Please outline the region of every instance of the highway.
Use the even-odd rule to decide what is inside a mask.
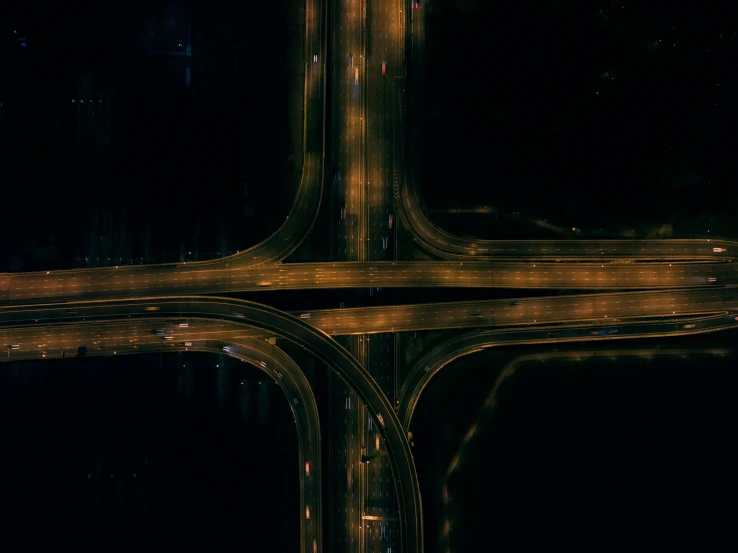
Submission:
[[[13,327],[24,323],[37,327],[49,325],[53,319],[79,323],[95,320],[112,320],[146,316],[156,324],[167,324],[174,320],[199,318],[213,319],[257,327],[299,345],[323,362],[343,379],[362,402],[372,419],[385,447],[398,497],[400,545],[407,551],[422,551],[422,509],[416,470],[407,438],[391,402],[371,375],[343,348],[326,334],[299,319],[273,308],[255,303],[224,298],[168,297],[88,302],[75,307],[76,314],[62,304],[19,306],[4,310],[0,317],[5,317],[7,311],[12,311]],[[23,349],[22,344],[20,349],[6,348],[6,360],[15,360]],[[88,341],[95,342],[94,333]],[[187,347],[182,344],[168,347]],[[9,324],[3,323],[3,332]]]
[[[461,302],[433,303],[320,310],[293,313],[330,335],[369,334],[459,328],[524,326],[559,323],[605,322],[631,319],[716,314],[738,309],[738,294],[732,290],[716,289],[694,289],[620,293],[592,294]]]
[[[332,140],[336,156],[332,195],[336,209],[330,216],[337,218],[337,224],[332,225],[336,247],[331,252],[331,259],[343,261],[367,261],[366,178],[366,126],[367,79],[366,57],[367,25],[365,0],[347,0],[335,4],[332,11],[333,27],[333,116]],[[360,551],[364,540],[362,514],[364,473],[360,458],[364,409],[358,397],[345,382],[332,378],[329,386],[330,416],[329,436],[330,448],[330,465],[344,468],[333,472],[329,490],[331,502],[330,550]],[[361,365],[368,368],[361,337],[353,336],[341,342]]]
[[[279,264],[249,269],[205,269],[198,266],[166,265],[135,268],[123,267],[107,271],[89,270],[46,271],[30,273],[6,273],[0,275],[0,304],[79,299],[100,299],[146,295],[164,295],[218,293],[271,290],[386,287],[445,287],[575,289],[588,290],[649,289],[708,286],[717,287],[738,284],[738,263],[605,263],[443,262],[377,261],[372,262]]]
[[[654,321],[612,324],[608,325],[583,325],[528,329],[518,329],[468,333],[452,338],[435,348],[414,365],[402,385],[399,404],[398,413],[405,429],[409,430],[415,408],[423,389],[438,371],[459,357],[480,351],[486,348],[508,345],[539,344],[559,344],[569,342],[583,342],[640,338],[652,338],[691,335],[718,331],[738,327],[738,310],[694,319]]]
[[[393,260],[394,246],[389,217],[394,214],[393,181],[394,108],[399,99],[398,90],[402,87],[404,74],[402,41],[404,26],[401,13],[404,3],[400,0],[378,0],[367,3],[367,16],[366,79],[366,109],[364,114],[366,165],[366,206],[364,213],[367,230],[367,260]]]
[[[405,150],[404,171],[400,180],[402,221],[420,247],[438,258],[452,260],[485,259],[511,259],[535,261],[556,258],[575,260],[614,259],[667,260],[665,261],[722,259],[738,256],[738,242],[702,239],[634,240],[487,240],[453,235],[434,225],[422,209],[419,165],[422,158],[419,142],[419,135],[422,131],[422,121],[425,116],[425,90],[427,86],[427,74],[425,66],[425,44],[426,40],[425,11],[422,1],[419,9],[413,9],[405,21],[410,46],[407,50],[407,100],[404,106],[407,112],[405,135]]]
[[[348,261],[389,261],[395,259],[395,241],[393,179],[394,112],[398,90],[403,83],[395,77],[403,74],[401,44],[398,39],[402,32],[401,16],[402,0],[364,0],[365,18],[363,53],[363,73],[361,77],[363,168],[362,205],[357,218],[362,248],[358,258],[348,257]],[[350,519],[349,524],[358,528],[358,542],[347,550],[359,553],[383,553],[401,548],[396,495],[390,466],[385,455],[381,437],[360,404],[350,411],[355,430],[346,441],[347,463],[359,469],[359,493],[355,493],[357,517]],[[394,399],[395,375],[395,336],[387,331],[369,335],[358,333],[349,338],[351,350],[372,375],[390,399]],[[359,303],[366,300],[366,294],[373,295],[374,287],[359,292]]]
[[[391,345],[380,338],[395,332],[493,327],[500,328],[553,324],[609,323],[639,319],[650,319],[722,314],[738,309],[738,289],[709,289],[668,290],[491,300],[397,305],[377,307],[346,308],[293,312],[292,315],[331,336],[362,335],[364,340],[377,333],[369,347],[384,363],[391,354]],[[0,324],[7,326],[35,323],[37,310],[43,310],[43,323],[62,323],[92,316],[89,309],[99,302],[13,306],[0,310]],[[224,330],[212,321],[212,334],[205,336],[209,339],[251,339],[263,337],[265,331],[241,325],[236,333],[223,334]],[[133,307],[128,306],[126,315],[133,317],[145,317],[157,312],[146,312],[145,298],[139,298]],[[192,336],[186,328],[175,329],[173,334],[180,341]],[[392,381],[390,368],[383,365],[377,374],[385,374],[389,386]],[[37,335],[31,343],[34,350],[45,338]],[[234,313],[239,307],[238,299],[232,303]],[[230,298],[216,298],[227,303]],[[157,298],[149,298],[149,302],[156,302]]]

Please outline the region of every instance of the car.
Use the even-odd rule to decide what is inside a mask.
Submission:
[[[255,284],[260,287],[264,287],[271,286],[272,284],[272,282],[268,281],[260,281]]]
[[[304,313],[300,315],[299,318],[303,319],[307,319],[311,318],[311,314],[309,313]]]
[[[318,54],[319,53],[315,52],[313,54],[313,62],[317,62],[318,60]]]
[[[305,474],[308,478],[310,475],[310,467],[311,465],[309,461],[305,463]]]
[[[164,329],[155,329],[151,331],[156,335],[160,335],[160,336],[164,335],[165,332]]]
[[[13,344],[9,346],[9,349],[14,350],[19,350],[20,348],[20,344]]]
[[[355,86],[358,86],[359,82],[359,72],[358,68],[355,68],[354,71],[354,76]]]
[[[512,303],[511,301],[511,306],[521,306],[522,304],[522,302],[520,301],[513,301]]]
[[[714,277],[708,277],[707,281],[711,283],[716,282],[716,278]]]
[[[419,7],[419,0],[412,0],[412,8],[414,9],[418,9]]]
[[[383,61],[382,64],[382,76],[386,76],[386,62]]]
[[[685,324],[684,327],[684,329],[690,329],[695,328],[696,325],[694,324]]]
[[[388,228],[391,230],[393,226],[393,215],[391,214],[389,214],[388,223]]]
[[[353,54],[349,55],[349,68],[353,68]]]

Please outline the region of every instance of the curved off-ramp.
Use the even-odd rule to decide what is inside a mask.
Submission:
[[[323,192],[325,145],[326,61],[313,62],[313,52],[319,52],[319,60],[326,60],[327,44],[327,8],[322,0],[305,0],[306,13],[304,55],[303,155],[302,171],[295,198],[290,211],[282,225],[264,241],[238,253],[211,260],[173,263],[138,265],[126,265],[52,271],[56,275],[65,274],[65,278],[82,280],[93,279],[104,281],[113,277],[133,281],[148,273],[166,272],[174,278],[187,278],[186,273],[194,271],[224,271],[228,269],[252,267],[264,264],[274,264],[284,259],[297,249],[311,230],[317,217]],[[31,275],[36,273],[10,273],[2,276]],[[6,299],[0,289],[0,302]]]
[[[0,358],[0,362],[40,359],[57,359],[76,355],[80,345],[86,348],[85,356],[101,356],[198,351],[227,355],[241,360],[268,374],[285,394],[296,425],[298,440],[298,469],[300,485],[300,524],[301,552],[308,553],[322,550],[321,438],[318,409],[312,389],[304,374],[289,356],[279,348],[258,337],[258,333],[252,332],[253,337],[244,337],[239,325],[231,322],[214,325],[209,321],[196,319],[179,319],[173,323],[187,325],[176,342],[168,342],[151,332],[152,328],[172,326],[171,316],[167,318],[127,319],[122,321],[88,322],[35,326],[5,327],[0,332],[6,342],[22,346],[19,350],[5,350]],[[34,347],[26,347],[31,336],[36,337],[40,334],[42,342]]]
[[[357,395],[377,424],[379,432],[385,443],[398,495],[402,549],[409,553],[421,553],[423,548],[422,509],[417,473],[407,437],[391,402],[367,370],[355,360],[351,354],[328,335],[296,317],[265,305],[227,298],[190,296],[184,297],[141,298],[129,300],[82,302],[72,304],[26,305],[0,311],[0,326],[17,326],[22,324],[43,326],[62,321],[70,322],[151,317],[171,317],[199,318],[240,323],[261,328],[300,346],[318,358],[339,375]]]
[[[529,329],[519,329],[464,333],[450,339],[436,347],[421,358],[413,367],[403,383],[399,394],[398,415],[406,431],[409,430],[413,414],[423,390],[436,374],[451,362],[465,355],[481,351],[486,348],[509,345],[559,344],[570,342],[587,342],[607,340],[679,336],[706,333],[738,327],[738,310],[728,312],[724,311],[701,317],[671,320],[635,322],[626,324],[598,325],[583,325]]]

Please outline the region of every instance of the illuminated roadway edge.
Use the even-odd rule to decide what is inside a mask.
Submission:
[[[706,286],[738,286],[738,264],[728,262],[618,263],[574,263],[404,261],[388,262],[330,262],[278,264],[245,269],[231,268],[206,269],[181,265],[148,266],[141,268],[122,267],[108,271],[68,270],[0,274],[0,303],[25,303],[42,301],[120,298],[134,296],[190,295],[270,290],[385,287],[428,287],[576,289],[649,289]]]
[[[508,378],[514,375],[523,364],[538,361],[542,362],[559,359],[610,357],[645,357],[687,355],[693,354],[702,355],[724,356],[733,352],[728,349],[684,349],[676,347],[667,349],[657,350],[632,349],[628,350],[601,350],[558,352],[546,352],[519,356],[506,364],[500,372],[473,422],[465,435],[442,480],[441,495],[443,505],[442,512],[448,513],[449,494],[448,489],[451,478],[469,454],[474,442],[481,436],[486,425],[494,415],[495,409],[498,405],[497,398],[500,388]],[[449,544],[449,526],[444,524],[441,536],[443,541],[441,550],[450,551]]]
[[[191,346],[184,347],[183,342],[167,343],[138,344],[135,350],[119,348],[114,355],[120,355],[198,351],[228,355],[250,364],[269,375],[282,390],[286,396],[295,421],[298,437],[298,464],[300,487],[300,533],[303,553],[311,553],[315,550],[322,551],[321,464],[321,438],[317,406],[311,387],[304,375],[291,358],[280,349],[260,340],[247,338],[239,340],[224,341],[218,340],[191,340]],[[11,360],[16,362],[33,359],[52,358],[47,351],[43,357],[40,349],[24,352],[22,357]],[[90,348],[85,356],[113,356],[113,346],[107,351]],[[143,334],[151,329],[151,322],[137,321]],[[285,378],[275,377],[272,370],[278,367]],[[77,327],[95,331],[97,327],[88,324]],[[306,506],[312,514],[309,523],[305,521]],[[305,463],[310,463],[311,470],[308,477],[305,472]],[[268,361],[268,368],[260,365],[259,360]],[[56,327],[61,331],[68,331],[68,326]],[[0,356],[0,362],[7,361],[6,356]],[[61,358],[60,350],[55,358]],[[295,403],[292,398],[301,398]]]
[[[416,405],[423,390],[435,374],[450,363],[462,356],[481,351],[487,348],[506,345],[559,344],[567,342],[581,342],[623,339],[666,337],[708,333],[715,331],[738,327],[738,310],[699,318],[691,318],[679,320],[639,322],[606,326],[582,326],[538,328],[533,330],[523,329],[466,333],[452,338],[436,347],[417,362],[404,381],[399,394],[398,407],[398,414],[404,428],[408,431]],[[689,329],[685,329],[685,323],[696,325]],[[591,335],[598,330],[605,333],[600,335]],[[616,330],[615,334],[607,334],[611,330]]]
[[[304,348],[330,367],[345,381],[364,404],[377,423],[380,434],[385,441],[398,495],[402,550],[411,553],[423,553],[423,522],[419,485],[414,462],[407,437],[392,404],[368,371],[353,358],[350,353],[325,333],[293,316],[268,306],[241,300],[201,297],[168,297],[125,300],[116,300],[82,303],[77,306],[85,312],[75,316],[65,315],[66,321],[115,320],[126,319],[134,315],[140,317],[147,314],[153,318],[192,317],[216,318],[258,327],[269,331]],[[62,306],[29,306],[14,308],[13,315],[27,315],[27,321],[44,320],[47,326],[49,312],[61,310]],[[158,311],[146,312],[147,307],[158,307]]]
[[[396,99],[400,105],[400,139],[394,141],[395,177],[395,197],[401,200],[399,214],[404,226],[422,248],[441,259],[458,260],[505,258],[534,260],[559,257],[573,259],[601,259],[625,257],[656,260],[701,259],[725,259],[738,254],[738,242],[719,239],[591,240],[489,240],[454,235],[434,225],[423,211],[417,184],[419,155],[413,136],[408,132],[406,123],[408,116],[407,94],[397,94]],[[417,60],[413,57],[420,49],[411,47],[413,43],[425,44],[424,24],[419,25],[424,36],[414,37],[413,18],[425,18],[425,9],[411,9],[408,2],[404,2],[405,42],[405,55],[406,87],[423,89],[426,83],[415,83],[411,77]],[[411,107],[417,107],[417,101]],[[412,100],[412,89],[409,94]]]

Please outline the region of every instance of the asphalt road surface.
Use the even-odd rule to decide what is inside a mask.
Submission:
[[[667,290],[492,300],[331,309],[291,313],[296,317],[329,335],[376,335],[371,343],[370,356],[383,360],[375,375],[385,375],[387,389],[392,389],[388,359],[392,354],[388,341],[383,339],[395,332],[457,328],[503,327],[582,323],[612,323],[637,319],[648,319],[721,314],[738,309],[738,289],[708,288],[704,289]],[[45,323],[61,324],[94,316],[96,302],[74,302],[76,303],[15,306],[0,309],[0,324],[6,326]],[[132,305],[125,304],[124,315],[137,318],[156,315],[159,300],[167,301],[172,298],[139,298]],[[265,333],[261,329],[240,325],[229,333],[227,338],[238,339],[263,338]],[[210,323],[214,334],[204,334],[202,328],[198,330],[200,339],[223,339],[223,331],[217,324],[223,320],[220,315]],[[171,327],[171,334],[176,341],[186,340],[191,330]],[[234,313],[239,308],[238,299],[205,297],[227,303],[231,301]],[[29,330],[33,348],[37,347],[43,337]]]
[[[738,284],[738,263],[529,263],[409,262],[308,263],[272,265],[249,269],[207,269],[197,265],[172,265],[18,273],[0,274],[0,304],[79,299],[102,299],[131,296],[218,293],[267,290],[394,287],[449,287],[573,289],[646,289],[708,286],[718,287]]]
[[[628,319],[702,315],[722,313],[738,308],[738,295],[732,289],[700,289],[597,294],[460,302],[415,304],[293,312],[298,317],[331,335],[366,334],[457,328],[496,327],[560,323],[580,323],[586,321],[609,322]],[[379,356],[384,359],[393,355],[384,351]]]

